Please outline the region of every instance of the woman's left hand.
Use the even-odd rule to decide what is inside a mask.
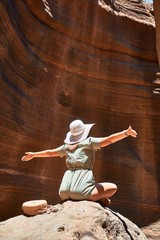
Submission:
[[[34,158],[34,153],[32,152],[26,152],[25,155],[20,159],[23,161],[28,161]]]
[[[135,130],[134,131],[130,125],[126,131],[125,130],[126,135],[134,137],[137,137],[137,132]]]

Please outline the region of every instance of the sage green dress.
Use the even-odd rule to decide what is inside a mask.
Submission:
[[[99,149],[100,149],[100,144],[101,138],[96,138],[90,137],[79,143],[78,144],[75,150],[72,151],[67,149],[67,144],[65,144],[56,149],[59,156],[62,157],[66,156],[66,165],[68,170],[65,173],[62,180],[59,191],[60,198],[63,200],[73,199],[74,200],[79,200],[88,199],[91,194],[91,193],[95,186],[95,182],[92,169],[93,170],[95,159],[95,151]]]

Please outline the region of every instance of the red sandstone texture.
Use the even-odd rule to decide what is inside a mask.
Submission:
[[[0,43],[1,85],[0,92],[1,100],[0,117],[1,121],[0,130],[1,137],[0,146],[1,151],[0,158],[0,189],[1,193],[0,204],[0,215],[3,220],[21,213],[21,206],[24,201],[35,199],[45,199],[51,204],[59,203],[58,190],[65,167],[64,159],[57,158],[53,159],[38,159],[25,163],[20,160],[25,151],[36,151],[56,147],[62,144],[70,122],[74,119],[82,119],[85,123],[95,122],[96,124],[92,131],[92,136],[105,136],[117,131],[125,129],[130,125],[139,133],[137,139],[128,138],[109,147],[97,153],[97,158],[95,166],[95,177],[97,181],[110,181],[116,183],[118,187],[118,191],[112,202],[113,209],[124,215],[140,226],[144,226],[156,221],[160,214],[159,192],[160,184],[159,160],[160,150],[160,123],[159,96],[153,94],[153,87],[152,83],[158,70],[158,63],[156,50],[155,29],[153,17],[138,0],[130,1],[118,1],[114,4],[109,1],[74,0],[69,5],[67,0],[48,1],[48,11],[42,0],[11,1],[1,0],[0,5],[1,22],[0,27],[1,34]]]

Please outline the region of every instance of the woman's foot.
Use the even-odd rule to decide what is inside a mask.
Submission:
[[[102,207],[109,207],[107,206],[111,205],[111,200],[109,199],[105,198],[103,199],[102,199],[98,201]]]

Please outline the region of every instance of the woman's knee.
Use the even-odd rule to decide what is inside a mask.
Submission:
[[[110,187],[107,189],[105,190],[112,192],[110,193],[115,194],[117,191],[117,185],[113,183],[111,183]]]
[[[116,184],[112,183],[113,185],[113,190],[116,192],[118,188]]]
[[[115,187],[113,189],[113,196],[117,191],[117,186],[115,184]]]
[[[104,191],[111,190],[113,191],[117,191],[117,185],[113,183],[104,182],[104,183],[99,184],[103,186]]]
[[[117,191],[117,185],[113,183],[108,183],[110,184],[105,184],[104,191],[103,195],[102,193],[102,199],[104,197],[105,198],[109,198],[113,196]]]
[[[103,198],[108,198],[112,196],[116,193],[117,189],[117,185],[113,183],[109,183],[106,182],[102,183],[96,183],[95,187],[92,192],[91,197],[90,195],[89,200],[96,201]]]

